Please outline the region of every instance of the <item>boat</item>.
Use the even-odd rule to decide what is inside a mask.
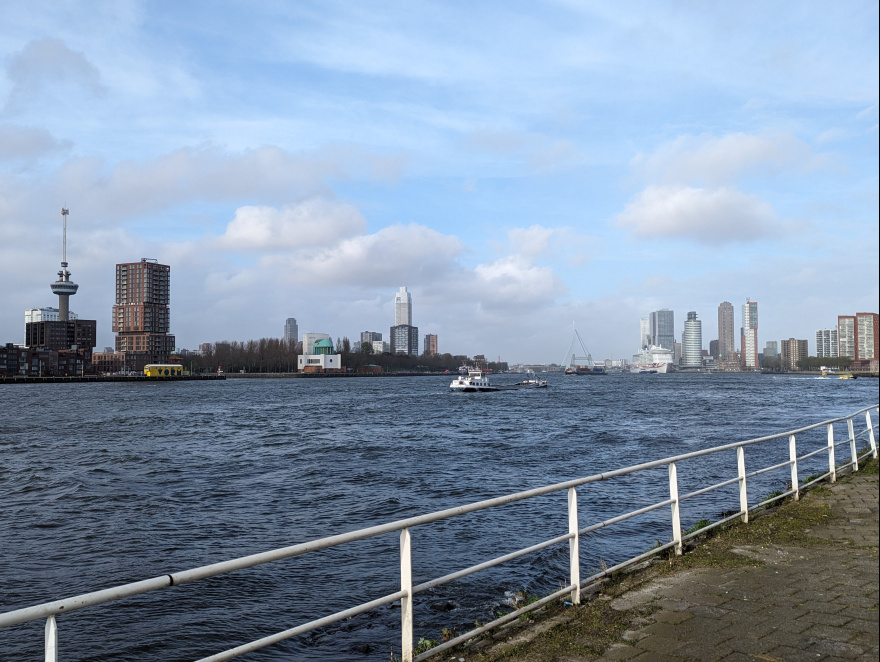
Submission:
[[[564,365],[568,360],[568,366],[564,372],[565,375],[574,376],[595,376],[608,375],[603,364],[594,363],[590,353],[586,348],[579,334],[573,324],[573,333],[571,342],[566,355],[566,360],[562,361]],[[583,356],[577,356],[573,351],[576,340],[579,344],[583,353]],[[586,364],[579,364],[578,361],[584,361]]]
[[[530,388],[547,388],[548,384],[546,379],[539,379],[535,373],[529,370],[526,374],[526,379],[514,385],[516,386]]]
[[[637,354],[633,355],[630,372],[636,374],[664,374],[672,371],[671,366],[674,360],[673,351],[656,345],[651,346],[642,348]]]
[[[489,392],[501,390],[498,386],[490,386],[488,378],[480,369],[469,368],[466,376],[461,374],[450,383],[450,390],[457,392]]]
[[[547,381],[538,379],[532,372],[532,377],[514,384],[501,385],[495,386],[491,385],[485,372],[480,369],[471,368],[466,376],[460,375],[453,380],[450,385],[450,390],[454,392],[492,392],[506,390],[517,390],[527,388],[547,388]]]
[[[461,375],[467,375],[470,369],[470,367],[466,365],[460,365],[458,369],[458,373]]]

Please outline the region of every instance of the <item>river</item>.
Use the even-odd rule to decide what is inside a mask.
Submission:
[[[0,387],[0,612],[587,475],[610,469],[782,431],[850,413],[878,401],[877,379],[845,380],[786,375],[689,374],[571,377],[549,373],[549,389],[475,394],[448,393],[449,376],[384,379],[232,379],[216,382],[8,385]],[[185,660],[211,654],[399,589],[398,535],[389,535],[58,617],[60,660]],[[567,532],[564,492],[413,530],[414,581],[421,581]],[[567,582],[567,544],[416,596],[416,637],[439,638],[441,627],[455,627],[460,634],[502,609],[512,591],[546,593]],[[246,659],[387,660],[391,646],[399,656],[399,609],[385,607],[252,655]],[[582,539],[582,574],[647,549],[657,539],[669,540],[668,509]],[[600,483],[579,488],[580,527],[620,512],[620,507],[669,497],[665,468],[641,477]],[[39,659],[42,654],[42,621],[0,630],[2,659]],[[736,475],[734,452],[679,467],[683,490]],[[683,527],[739,506],[734,488],[690,503],[683,509]],[[751,496],[786,488],[785,469],[753,481]],[[787,442],[766,450],[747,450],[747,462],[787,460]],[[801,475],[821,470],[822,457],[802,468]],[[812,449],[824,444],[824,430],[812,436]],[[515,375],[497,375],[493,382],[513,382]]]

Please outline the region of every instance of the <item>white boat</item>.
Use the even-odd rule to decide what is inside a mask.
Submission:
[[[483,374],[482,370],[476,369],[469,369],[466,376],[461,374],[450,383],[450,390],[458,392],[482,392],[497,391],[502,389],[490,385],[487,377]]]
[[[535,373],[529,370],[526,374],[526,379],[514,385],[518,387],[529,388],[546,388],[548,385],[546,379],[538,379]]]
[[[664,374],[671,371],[669,366],[674,362],[673,351],[656,345],[652,345],[649,347],[642,348],[637,354],[633,355],[630,372],[638,374]]]
[[[450,385],[450,390],[456,392],[490,392],[506,390],[515,390],[527,388],[547,388],[547,381],[538,379],[533,372],[530,378],[518,383],[496,386],[490,385],[488,378],[482,370],[471,368],[466,376],[461,375],[455,378]]]

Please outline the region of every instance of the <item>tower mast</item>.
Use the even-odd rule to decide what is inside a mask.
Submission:
[[[63,219],[63,232],[61,269],[58,273],[59,279],[50,285],[53,292],[59,296],[59,321],[69,321],[69,297],[77,292],[78,285],[70,280],[70,273],[67,269],[68,265],[66,257],[66,224],[69,211],[67,208],[62,208],[61,212]]]

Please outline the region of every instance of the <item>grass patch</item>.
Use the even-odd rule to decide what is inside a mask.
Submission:
[[[703,518],[699,520],[684,532],[684,535],[688,535],[700,530],[710,525],[712,523],[708,520]]]

